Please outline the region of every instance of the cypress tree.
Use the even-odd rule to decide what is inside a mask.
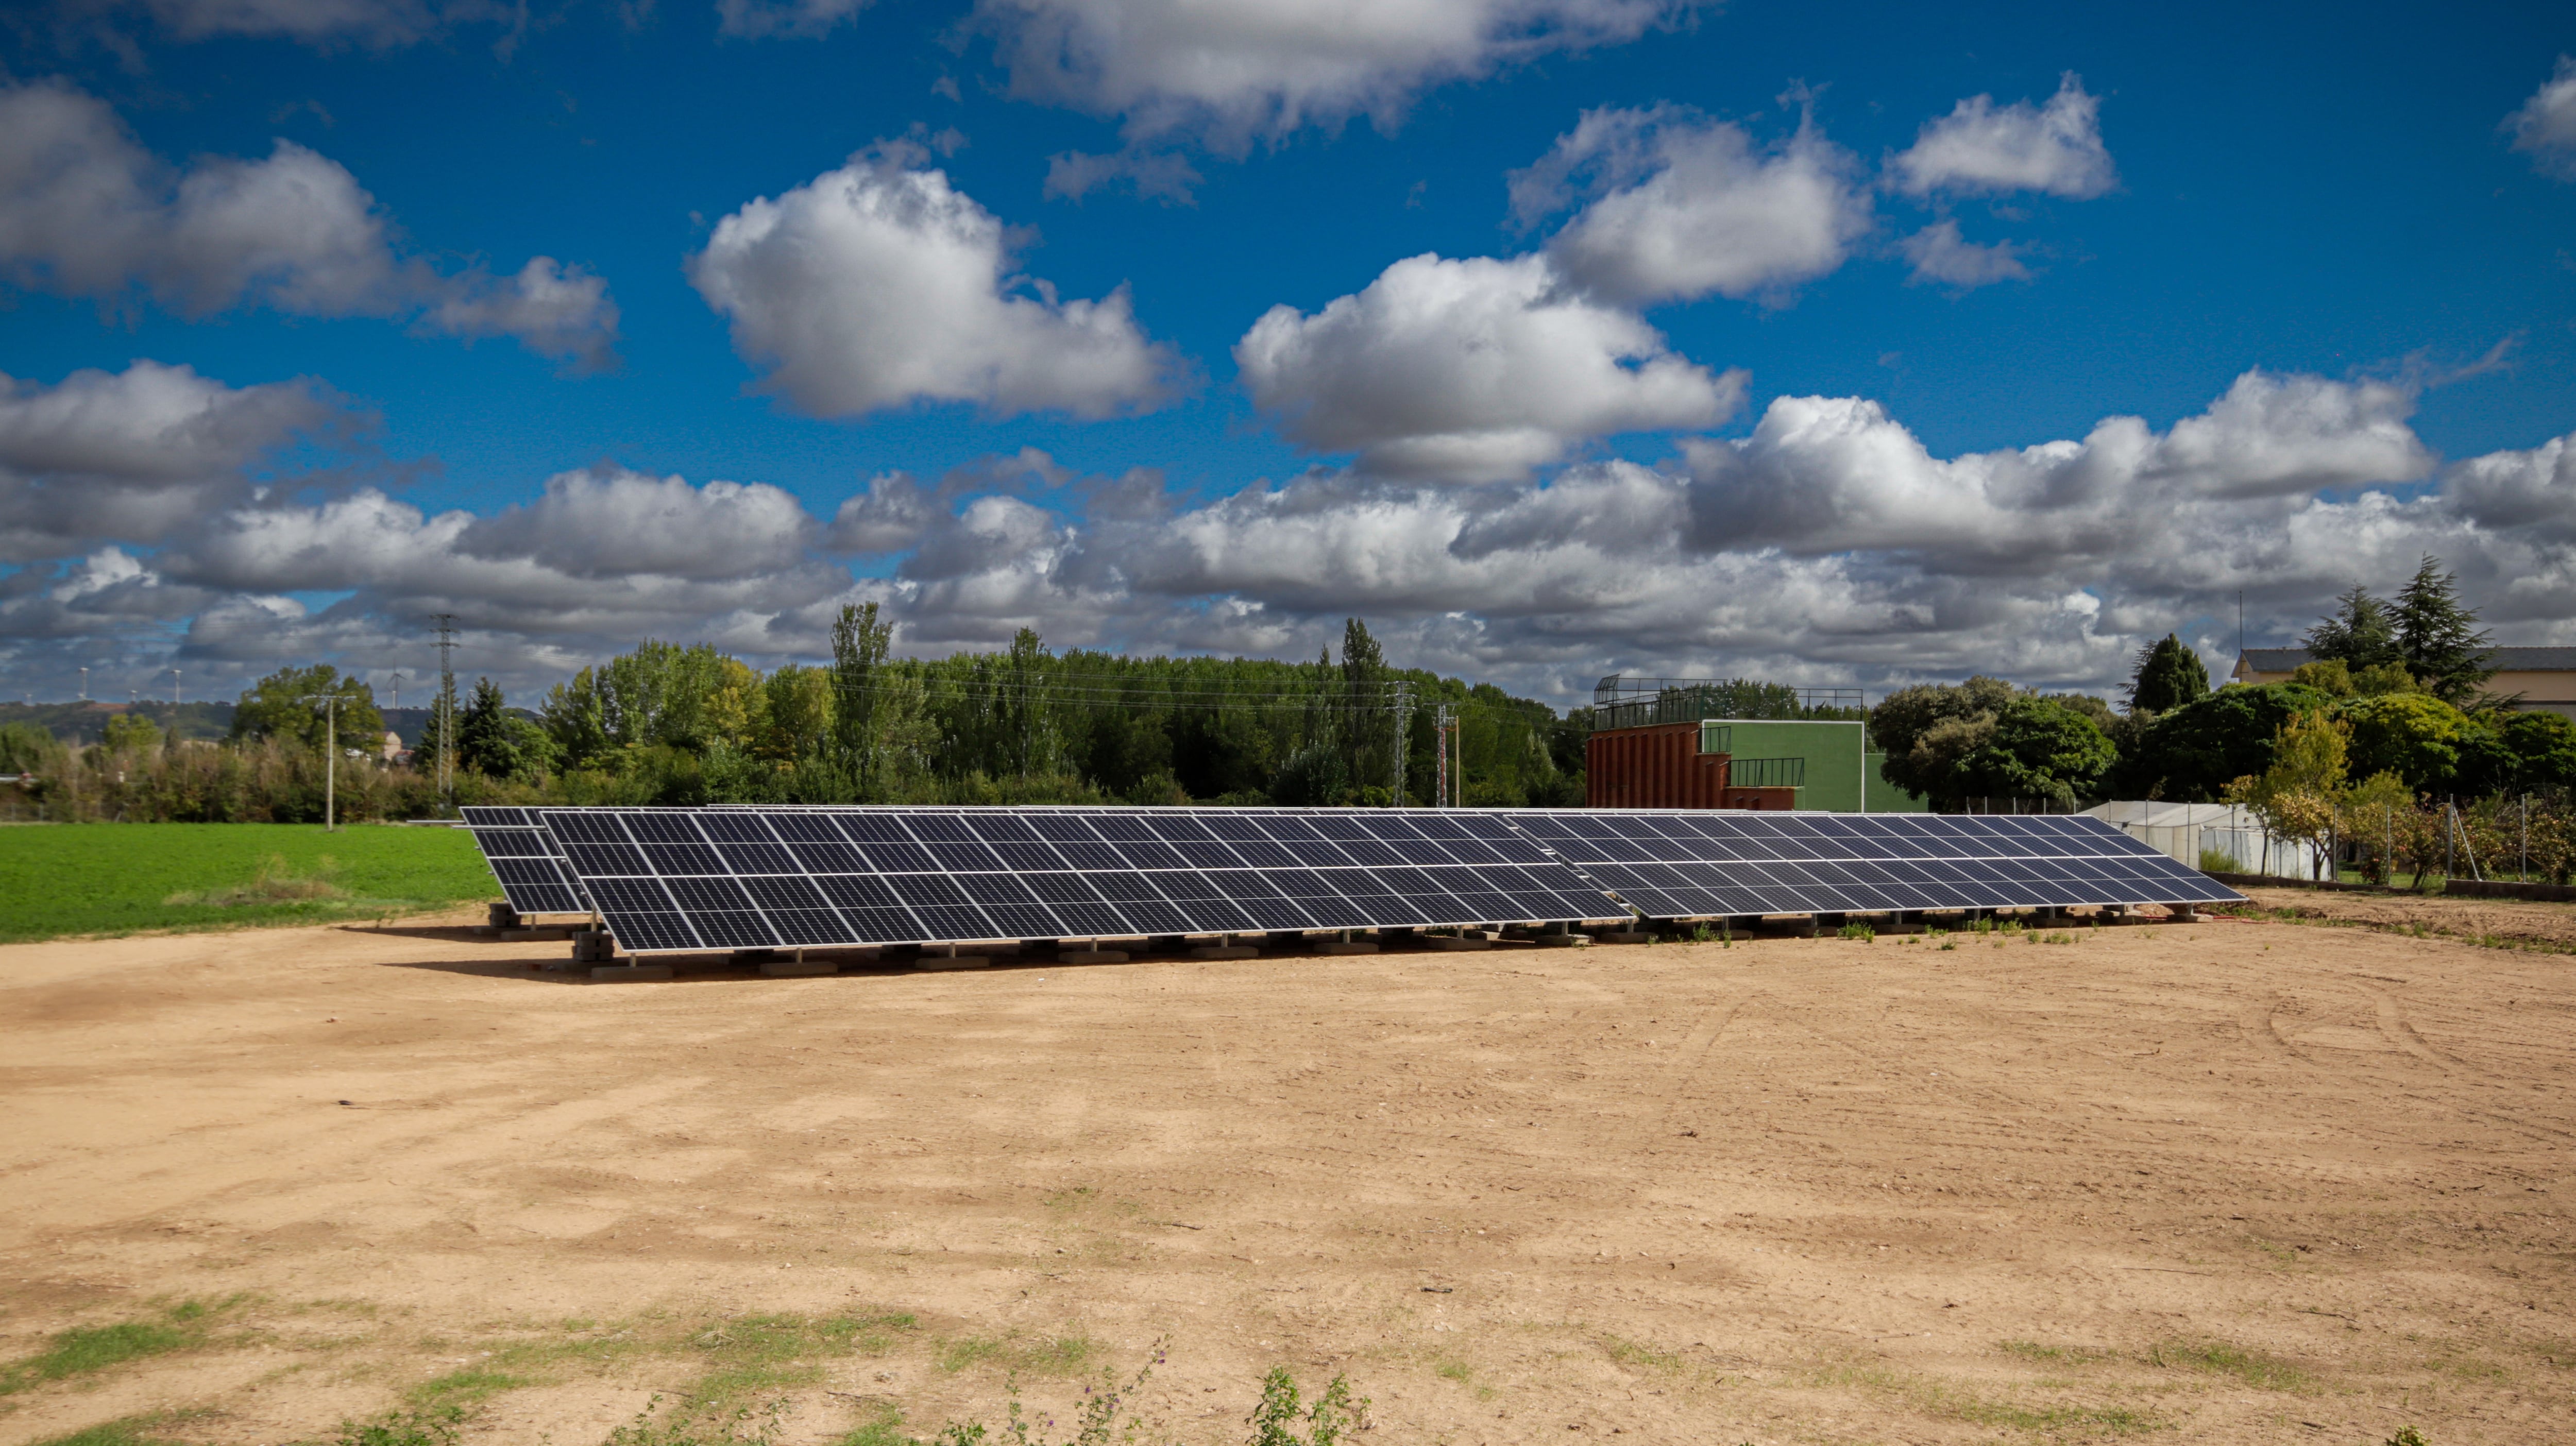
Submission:
[[[2166,712],[2206,697],[2210,691],[2208,672],[2195,652],[2180,642],[2177,634],[2170,634],[2164,639],[2141,649],[2127,698],[2131,711]]]
[[[2477,628],[2477,614],[2458,600],[2455,575],[2442,570],[2439,558],[2425,553],[2414,577],[2399,591],[2392,614],[2401,659],[2427,691],[2456,706],[2467,700],[2493,675],[2487,631]]]

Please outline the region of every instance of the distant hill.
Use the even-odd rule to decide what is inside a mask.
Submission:
[[[148,700],[131,705],[93,701],[44,704],[0,703],[0,724],[33,723],[78,746],[101,742],[108,718],[129,712],[150,720],[168,736],[186,739],[219,739],[229,736],[235,705],[229,702],[193,702],[176,705]]]
[[[45,704],[0,703],[0,725],[15,722],[33,723],[77,746],[102,742],[107,719],[130,711],[154,722],[165,734],[187,739],[221,739],[229,737],[235,705],[227,702],[171,704],[146,701],[131,705],[92,701]],[[432,710],[426,707],[380,708],[388,729],[399,735],[406,749],[419,747],[432,725]],[[510,712],[534,721],[536,715],[528,709],[510,708]]]

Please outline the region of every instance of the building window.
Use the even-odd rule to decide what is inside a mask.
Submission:
[[[1757,759],[1731,759],[1728,766],[1728,781],[1731,786],[1747,788],[1778,787],[1803,787],[1806,761],[1805,757],[1778,757]]]

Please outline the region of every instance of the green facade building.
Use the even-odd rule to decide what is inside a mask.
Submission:
[[[1885,755],[1869,751],[1866,725],[1858,721],[1709,719],[1700,722],[1700,753],[1728,753],[1728,786],[1798,788],[1796,808],[1803,810],[1882,813],[1927,813],[1927,801],[1886,782],[1879,772]]]

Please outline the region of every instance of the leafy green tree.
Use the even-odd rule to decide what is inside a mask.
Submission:
[[[2466,716],[2446,702],[2425,694],[2388,694],[2347,700],[2337,711],[2351,729],[2351,768],[2365,777],[2384,771],[2395,774],[2419,794],[2444,792],[2457,787],[2461,742],[2470,725]]]
[[[103,729],[103,745],[111,752],[149,753],[159,748],[163,739],[162,731],[150,718],[130,712],[115,714],[107,720]]]
[[[1884,780],[1906,791],[1942,802],[1958,796],[1950,790],[1957,761],[1985,744],[2000,710],[2020,695],[2010,683],[1979,675],[1960,685],[1913,685],[1890,694],[1869,711],[1869,736],[1885,757],[1881,770]]]
[[[2302,664],[2293,671],[2290,681],[2313,689],[2330,697],[2339,699],[2355,696],[2356,686],[2349,666],[2342,659],[2321,659]]]
[[[2346,791],[2349,728],[2322,709],[2290,717],[2275,736],[2271,763],[2262,775],[2237,779],[2226,792],[2229,801],[2250,806],[2272,834],[2301,841],[2310,849],[2313,863],[2321,866],[2329,853]]]
[[[2357,584],[2337,598],[2336,611],[2312,627],[2301,640],[2314,659],[2342,661],[2353,673],[2377,665],[2404,660],[2398,639],[2397,624],[2388,604]]]
[[[546,730],[533,721],[506,709],[504,691],[488,677],[479,677],[458,717],[456,727],[457,766],[492,778],[529,779],[552,769],[555,758],[554,741]]]
[[[2206,668],[2194,650],[2181,643],[2177,634],[2170,634],[2164,639],[2141,649],[2127,694],[2128,707],[2160,714],[2209,696],[2210,684]]]
[[[330,664],[317,664],[302,668],[289,666],[269,675],[239,695],[232,722],[233,738],[271,738],[298,742],[309,748],[322,748],[329,727],[334,725],[342,747],[374,745],[384,731],[383,719],[374,704],[371,686],[354,677],[344,677]],[[324,697],[338,697],[335,722],[326,727]]]
[[[2092,792],[2116,756],[2111,742],[2086,712],[2054,699],[2021,696],[1998,709],[1983,741],[1957,760],[1945,785],[1931,792],[1941,798],[1993,797],[2046,798],[2068,805]]]
[[[2458,600],[2455,575],[2442,570],[2439,558],[2425,554],[2414,577],[2398,593],[2392,617],[2403,662],[2428,692],[2456,706],[2471,698],[2494,673],[2487,633],[2477,627],[2477,614]]]
[[[2237,778],[2262,774],[2269,768],[2275,739],[2289,717],[2328,706],[2332,700],[2312,689],[2291,682],[2257,686],[2231,686],[2156,718],[2146,729],[2134,750],[2123,755],[2106,778],[2107,791],[2120,798],[2215,802]]]
[[[12,722],[0,726],[0,773],[16,775],[35,772],[62,750],[51,731],[32,723]]]
[[[2461,793],[2472,795],[2509,795],[2576,792],[2576,724],[2558,713],[2536,710],[2496,710],[2475,716],[2461,738],[2458,783]]]
[[[773,762],[790,763],[827,752],[833,740],[835,717],[832,674],[831,670],[789,663],[772,673],[763,684],[766,697],[765,726],[754,751]]]

